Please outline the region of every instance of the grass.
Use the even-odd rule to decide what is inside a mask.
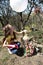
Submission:
[[[1,29],[0,32],[0,36],[4,35],[3,31]]]
[[[29,36],[35,36],[33,37],[37,39],[36,40],[39,44],[43,43],[43,31],[33,31],[29,33]]]
[[[9,59],[9,55],[5,54],[7,55],[4,55],[2,59],[1,58],[2,62],[8,61],[7,60]]]
[[[2,49],[0,45],[0,47],[0,52]]]
[[[0,36],[0,39],[4,37],[5,36]]]
[[[8,61],[10,57],[9,53],[8,53],[6,48],[1,48],[0,55],[0,65],[7,65],[7,61]]]

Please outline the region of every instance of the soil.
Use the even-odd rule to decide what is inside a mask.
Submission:
[[[43,55],[40,55],[39,53],[36,55],[28,57],[22,56],[20,56],[13,54],[10,55],[7,50],[7,48],[1,48],[0,53],[0,65],[43,65]]]

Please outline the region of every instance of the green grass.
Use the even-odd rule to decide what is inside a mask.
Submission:
[[[1,29],[0,32],[0,36],[4,35],[4,33]]]
[[[9,59],[9,55],[5,54],[7,55],[4,55],[2,59],[1,58],[2,62],[8,61],[7,60]]]
[[[5,36],[0,36],[0,38],[3,38]]]
[[[35,36],[33,37],[37,39],[35,40],[37,40],[39,44],[43,43],[43,31],[33,31],[29,33],[29,36]]]
[[[7,65],[7,61],[9,60],[10,56],[10,54],[8,53],[6,48],[2,48],[1,46],[0,55],[0,65]]]

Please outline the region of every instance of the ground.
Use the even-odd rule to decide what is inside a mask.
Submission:
[[[0,46],[0,65],[43,65],[43,53],[42,55],[38,54],[30,57],[25,57],[23,56],[21,57],[14,54],[12,54],[10,55],[7,50],[7,48],[4,48]]]
[[[38,54],[31,57],[25,57],[23,56],[21,57],[14,54],[10,55],[7,50],[7,48],[1,48],[0,46],[0,65],[43,65],[43,55]]]

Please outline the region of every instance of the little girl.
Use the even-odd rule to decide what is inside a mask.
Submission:
[[[16,34],[19,34],[19,32],[14,31],[14,28],[13,30],[11,25],[7,25],[5,28],[5,30],[7,30],[4,41],[2,42],[4,42],[3,47],[7,47],[8,48],[8,52],[11,54],[16,54],[17,52],[17,50],[20,46],[20,42],[17,41]]]
[[[26,50],[25,48],[26,51],[25,56],[29,56],[33,55],[34,51],[34,48],[31,43],[27,43],[25,46]]]

